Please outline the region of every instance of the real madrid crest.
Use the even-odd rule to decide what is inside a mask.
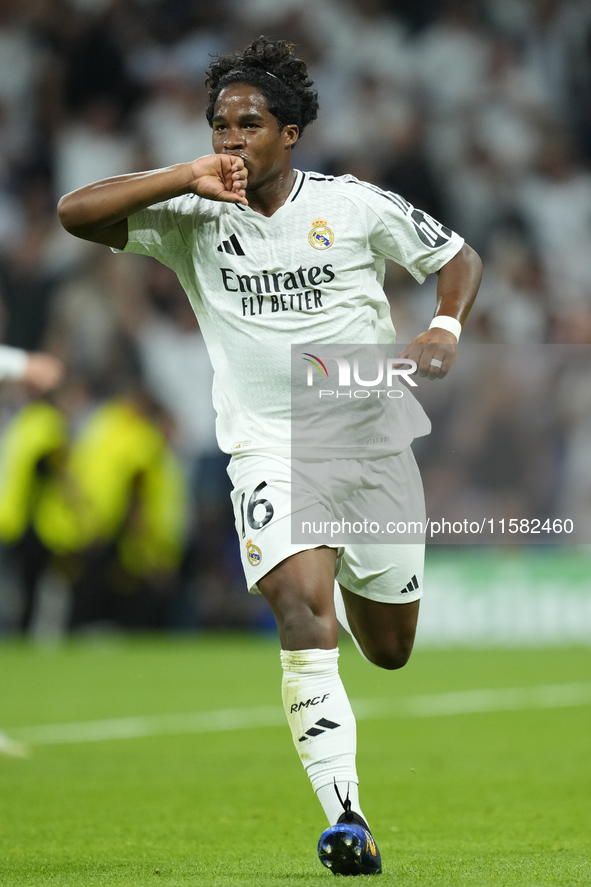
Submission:
[[[254,544],[251,539],[247,539],[245,544],[247,553],[247,558],[250,564],[255,567],[261,563],[262,559],[262,553],[259,547]]]
[[[327,221],[319,218],[312,222],[312,229],[311,229],[308,236],[309,242],[315,249],[323,250],[329,248],[334,241],[334,236],[333,232],[328,226]]]

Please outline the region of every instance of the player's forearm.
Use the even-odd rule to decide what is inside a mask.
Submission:
[[[0,345],[0,379],[20,381],[28,383],[41,391],[48,391],[60,384],[64,374],[64,366],[61,360],[47,353],[31,353],[21,349],[8,346]]]
[[[476,252],[465,243],[461,250],[438,271],[437,302],[436,312],[429,329],[416,336],[407,348],[399,356],[416,361],[418,375],[432,379],[444,379],[457,358],[459,335],[478,291],[482,274],[482,263]],[[441,326],[436,322],[439,315],[441,319]]]
[[[132,214],[153,204],[179,196],[192,190],[193,176],[191,165],[186,162],[166,168],[114,177],[95,182],[67,194],[58,202],[58,214],[62,225],[69,233],[87,240],[102,242],[108,231]]]
[[[463,325],[468,315],[477,294],[480,285],[482,274],[482,263],[477,253],[465,243],[461,250],[447,263],[440,269],[437,290],[437,304],[435,315],[443,315],[455,318]]]

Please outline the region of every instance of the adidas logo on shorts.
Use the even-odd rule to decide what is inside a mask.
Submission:
[[[412,579],[407,585],[407,586],[400,591],[401,595],[412,591],[418,589],[418,583],[416,575],[413,575]]]

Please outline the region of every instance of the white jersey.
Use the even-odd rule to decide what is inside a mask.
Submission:
[[[129,217],[129,238],[125,251],[153,256],[176,272],[195,310],[214,368],[213,400],[218,416],[216,428],[220,448],[229,453],[254,450],[283,449],[290,442],[291,372],[291,346],[299,344],[386,344],[396,342],[389,304],[382,288],[386,257],[400,263],[421,283],[429,273],[436,272],[460,250],[464,240],[400,197],[350,176],[332,177],[296,171],[296,181],[284,205],[268,218],[243,205],[217,202],[187,194],[152,206]]]

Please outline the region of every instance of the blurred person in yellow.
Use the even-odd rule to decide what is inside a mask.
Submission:
[[[65,556],[78,553],[79,561],[73,586],[73,596],[69,628],[97,622],[113,622],[132,627],[158,627],[166,618],[167,609],[175,590],[175,580],[183,553],[187,511],[184,473],[165,436],[169,419],[144,391],[135,389],[106,401],[90,416],[71,447],[65,474],[53,476],[38,503],[35,516],[35,529],[45,545],[58,555]]]
[[[0,539],[12,567],[21,598],[17,629],[28,633],[33,623],[41,579],[48,570],[57,570],[73,591],[68,623],[69,628],[100,621],[135,627],[157,627],[164,622],[176,588],[175,581],[184,549],[187,506],[183,471],[167,440],[167,416],[140,389],[106,401],[91,414],[74,440],[69,441],[68,412],[80,386],[76,383],[65,386],[55,397],[55,403],[39,399],[26,404],[10,422],[4,434],[0,454]]]
[[[39,581],[49,564],[51,553],[39,538],[34,527],[36,510],[49,484],[62,472],[67,458],[68,429],[66,417],[58,407],[45,400],[35,400],[26,404],[10,422],[4,434],[0,454],[0,542],[3,546],[20,592],[21,601],[18,629],[24,632],[30,628]]]
[[[36,505],[50,474],[61,469],[64,462],[67,442],[67,425],[63,412],[46,400],[32,400],[23,407],[7,428],[0,453],[0,545],[5,548],[10,564],[2,565],[13,568],[21,596],[18,628],[25,632],[30,626],[39,578],[48,565],[49,554],[32,529],[32,519]],[[0,382],[18,383],[36,397],[53,391],[63,382],[65,370],[63,362],[52,354],[31,351],[0,344]]]

